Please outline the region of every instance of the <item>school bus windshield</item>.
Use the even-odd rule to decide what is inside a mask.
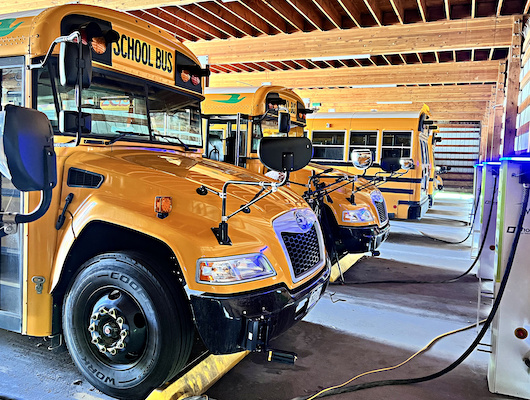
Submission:
[[[267,115],[264,119],[258,118],[260,117],[254,119],[253,127],[252,144],[252,152],[257,152],[259,144],[259,140],[263,137],[270,137],[268,136],[276,137],[281,136],[296,137],[303,136],[303,127],[291,121],[291,127],[289,132],[287,135],[283,133],[279,133],[278,116],[276,115]]]
[[[193,97],[160,85],[134,79],[114,73],[94,71],[91,87],[83,90],[82,111],[91,114],[92,121],[91,132],[85,136],[113,139],[121,135],[123,140],[156,142],[187,145],[201,147],[202,143],[200,120],[199,100]],[[58,115],[61,110],[76,111],[75,90],[65,88],[57,84],[57,76],[48,72],[51,70],[42,70],[39,75],[37,89],[37,108],[48,116],[55,131],[59,133]]]

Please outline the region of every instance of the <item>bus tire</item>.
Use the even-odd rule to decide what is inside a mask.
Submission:
[[[63,305],[63,328],[66,344],[74,362],[90,383],[105,394],[122,399],[144,399],[151,391],[165,382],[183,368],[190,354],[193,340],[193,328],[190,311],[180,287],[168,284],[173,281],[156,271],[153,264],[136,255],[124,253],[107,253],[95,257],[85,263],[68,290]]]

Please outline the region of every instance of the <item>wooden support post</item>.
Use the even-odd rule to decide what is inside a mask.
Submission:
[[[492,106],[493,122],[490,126],[490,131],[488,137],[488,151],[485,160],[487,161],[498,160],[501,153],[501,144],[502,126],[504,111],[505,82],[506,66],[506,62],[501,62],[499,65],[499,69],[493,105]]]
[[[504,134],[502,140],[502,146],[501,155],[504,156],[512,155],[514,152],[514,148],[517,128],[516,123],[518,111],[519,88],[520,84],[521,60],[522,34],[523,23],[522,16],[514,16],[513,32],[512,37],[512,42],[508,58],[508,67],[506,85],[506,102],[505,121]]]

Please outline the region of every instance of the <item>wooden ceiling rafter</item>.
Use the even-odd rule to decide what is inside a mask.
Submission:
[[[189,32],[182,29],[178,26],[168,21],[167,20],[147,11],[132,11],[127,13],[150,24],[156,25],[161,29],[173,35],[180,40],[189,40],[194,41],[200,39],[200,37],[192,35]],[[170,26],[171,28],[169,29],[165,26]]]
[[[253,27],[240,18],[235,14],[231,12],[229,8],[224,7],[223,3],[211,2],[200,2],[195,5],[208,13],[217,20],[221,20],[222,21],[236,31],[240,31],[242,35],[247,36],[257,36],[256,32],[253,29]]]
[[[355,25],[359,28],[361,27],[361,19],[362,13],[359,7],[357,2],[354,0],[337,0],[337,2],[342,8],[350,19],[352,20]]]
[[[311,8],[308,3],[302,0],[284,0],[288,3],[301,15],[305,18],[307,22],[313,26],[317,31],[324,31],[322,26],[323,22],[323,17],[315,8]]]
[[[333,7],[333,3],[328,0],[312,0],[313,4],[318,7],[321,13],[333,24],[335,28],[339,29],[343,29],[342,22],[342,17],[338,10]]]
[[[376,1],[377,0],[364,0],[364,2],[369,11],[377,25],[379,26],[383,26],[382,22],[383,20],[383,13],[379,7]]]
[[[444,0],[443,5],[444,3],[444,7],[445,15],[446,20],[450,20],[451,18],[450,14],[451,8],[449,1],[451,0]]]
[[[217,26],[204,16],[203,12],[196,10],[192,12],[189,9],[179,5],[170,8],[168,12],[174,17],[186,23],[196,29],[212,36],[218,39],[225,39],[229,37],[238,38],[234,33],[224,29],[224,27]]]
[[[261,7],[261,0],[238,0],[238,4],[240,5],[253,15],[260,19],[265,23],[274,28],[278,32],[286,34],[290,32],[287,26],[288,22],[284,20],[274,12],[268,8],[264,7]],[[270,35],[273,33],[269,32],[268,34]]]
[[[404,24],[405,16],[405,9],[404,7],[403,0],[389,0],[392,7],[395,13],[400,24]]]
[[[293,26],[298,31],[305,31],[305,21],[304,17],[294,10],[289,4],[282,0],[262,0],[263,3],[269,8],[287,23]]]

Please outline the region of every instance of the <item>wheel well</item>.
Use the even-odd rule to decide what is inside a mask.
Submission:
[[[126,251],[147,254],[151,259],[155,259],[158,265],[162,265],[168,267],[166,275],[175,279],[174,285],[178,287],[185,284],[184,277],[181,272],[178,262],[174,253],[166,244],[159,240],[134,230],[101,221],[89,223],[77,238],[69,252],[62,270],[60,279],[53,292],[54,309],[53,328],[53,333],[61,331],[61,314],[63,298],[70,284],[83,264],[88,260],[96,255],[108,252],[122,252]]]

